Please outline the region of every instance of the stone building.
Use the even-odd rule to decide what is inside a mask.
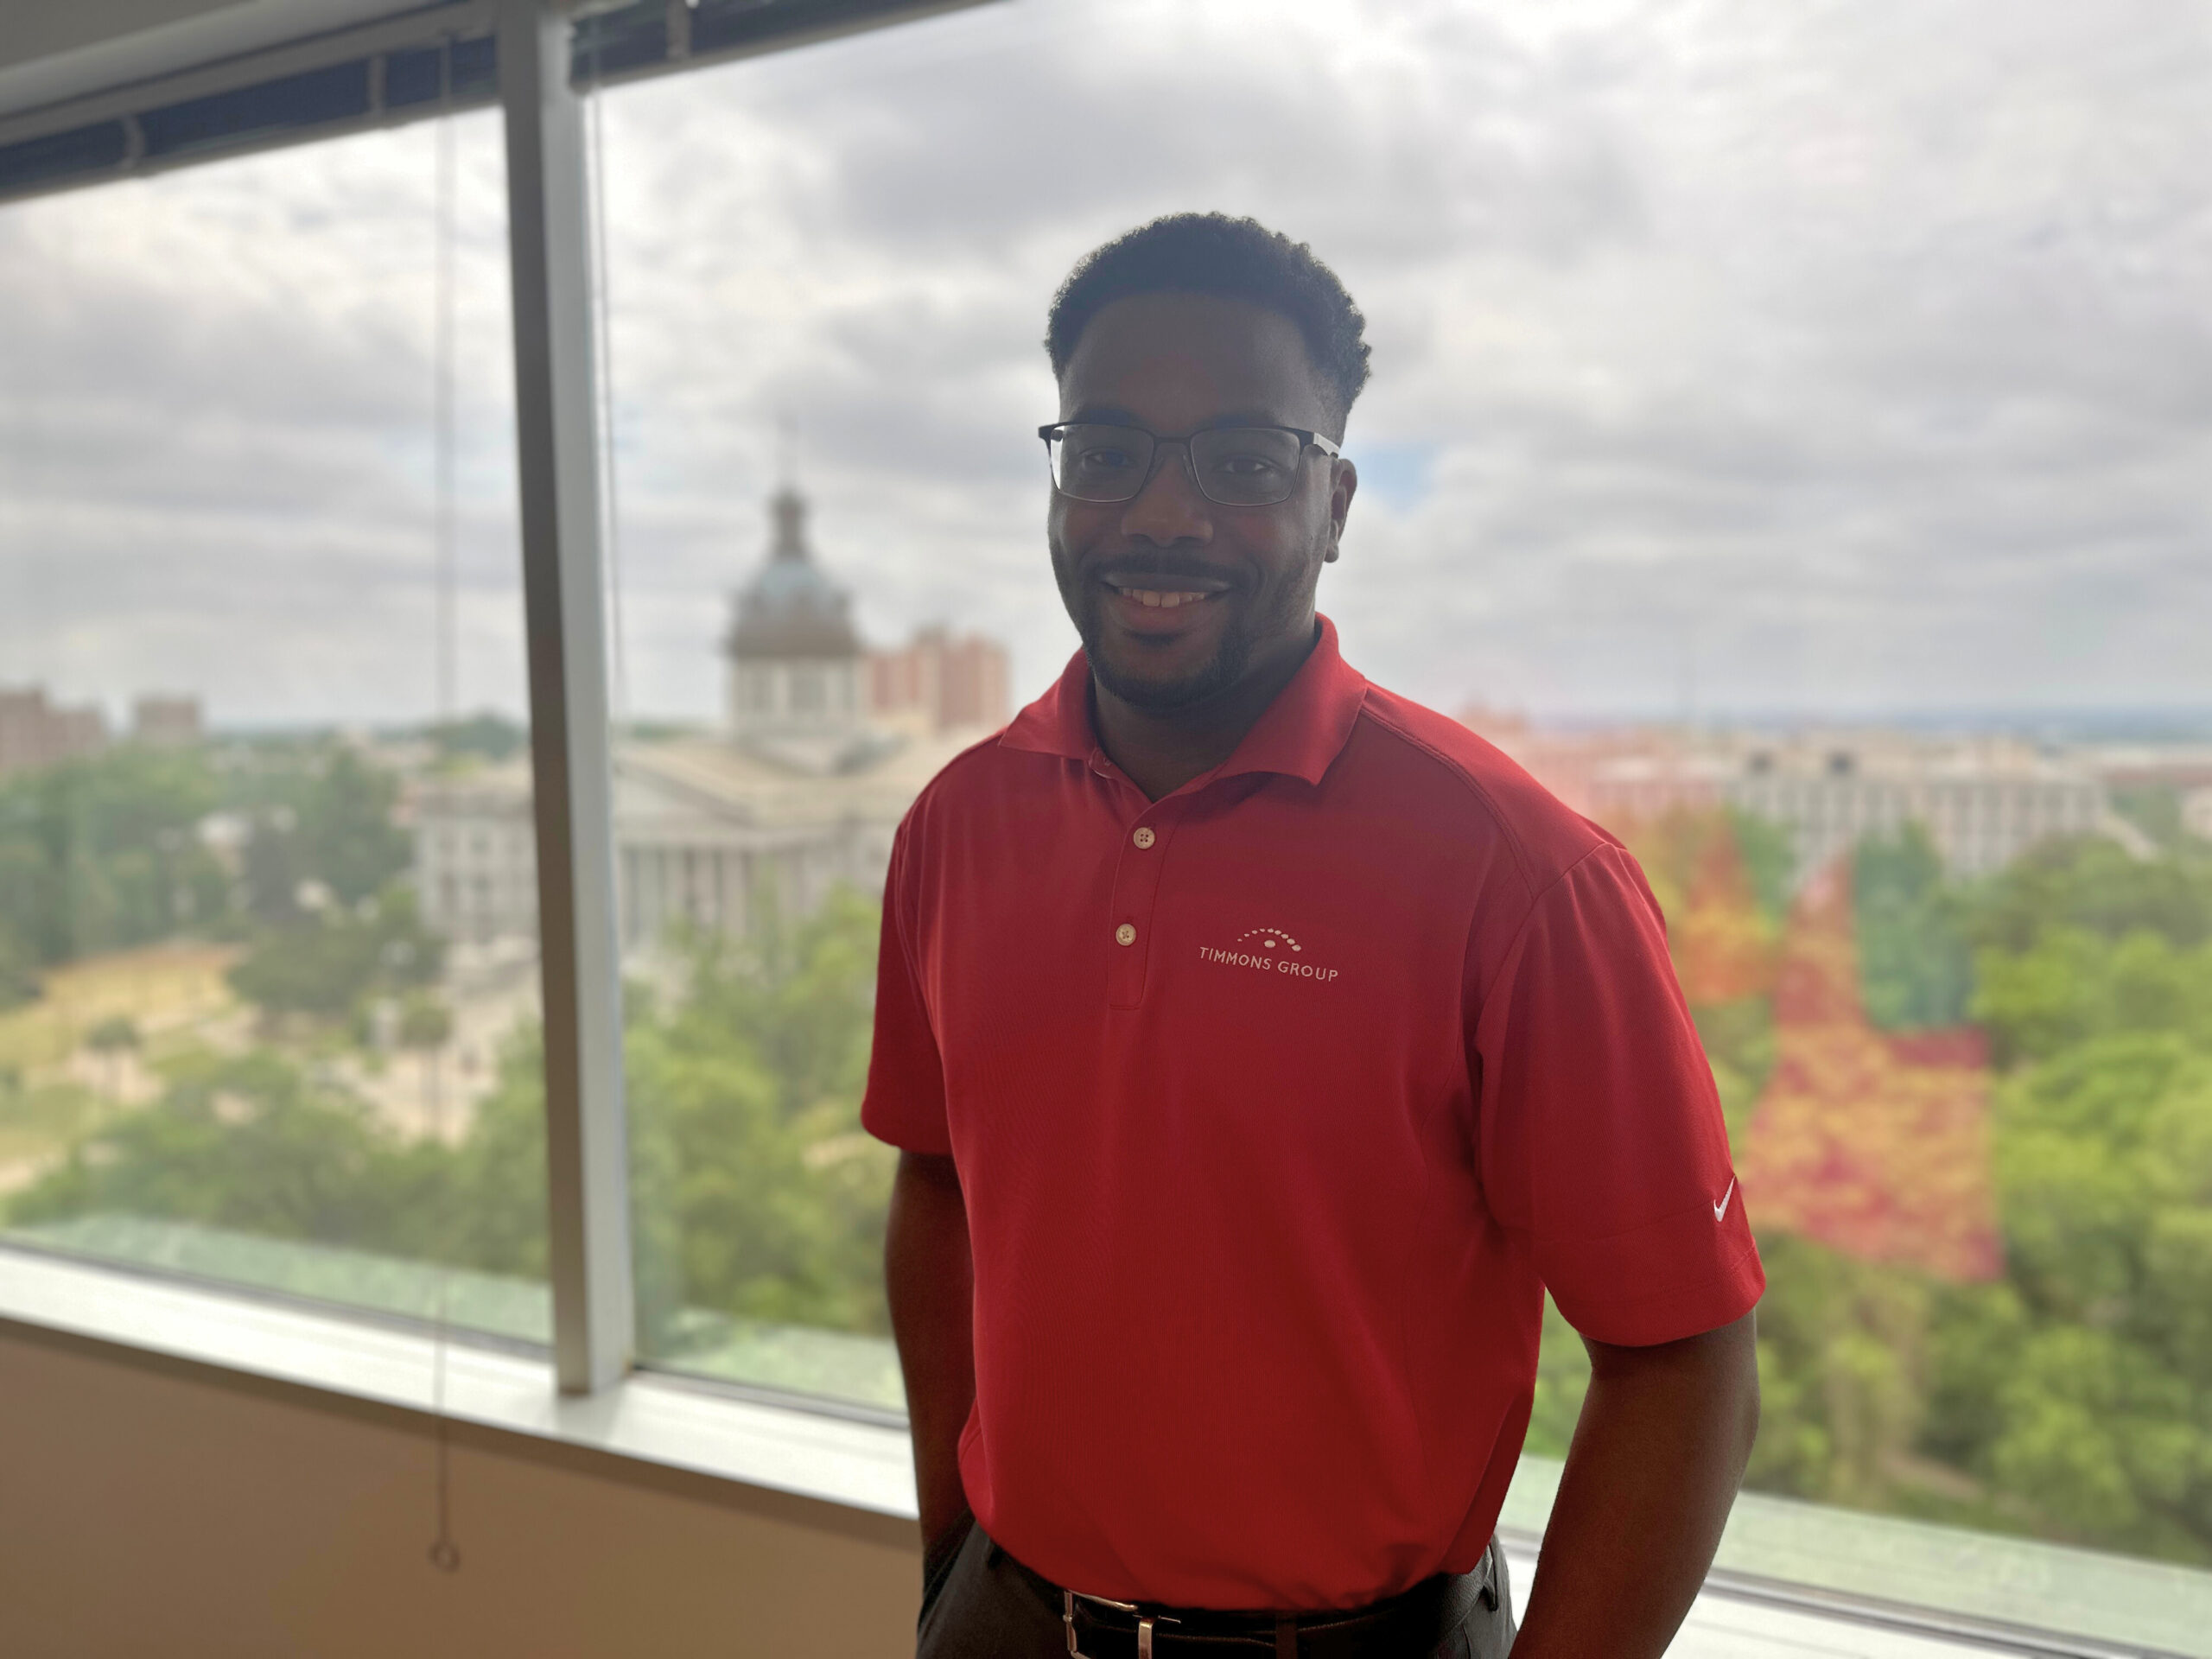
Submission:
[[[2038,842],[2056,837],[2100,833],[2133,845],[2136,832],[2113,813],[2104,783],[2083,761],[2006,737],[1929,737],[1892,729],[1820,732],[1779,739],[1746,732],[1694,734],[1649,728],[1591,734],[1541,734],[1522,721],[1478,710],[1463,716],[1577,810],[1616,830],[1678,810],[1729,805],[1783,828],[1794,844],[1797,880],[1806,880],[1870,835],[1892,835],[1910,823],[1922,826],[1953,874],[1978,876],[2002,868]]]
[[[774,743],[796,739],[803,750],[825,739],[840,741],[859,732],[864,713],[862,676],[864,650],[850,615],[849,595],[830,582],[813,557],[805,533],[806,503],[796,489],[786,486],[772,500],[772,539],[768,562],[741,595],[727,639],[728,728],[742,738]]]
[[[724,643],[728,689],[721,728],[668,740],[619,741],[613,759],[613,810],[623,947],[638,952],[684,927],[745,933],[765,900],[785,915],[804,914],[839,884],[880,894],[896,826],[912,800],[947,760],[1003,721],[893,722],[872,718],[868,652],[852,618],[850,595],[823,570],[807,537],[805,500],[788,487],[772,500],[769,557],[739,594]],[[520,761],[418,786],[410,803],[418,893],[426,921],[454,938],[482,944],[535,932],[536,897],[528,762]]]

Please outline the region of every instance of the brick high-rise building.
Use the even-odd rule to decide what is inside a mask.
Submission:
[[[978,634],[956,638],[943,625],[922,627],[905,647],[870,652],[868,662],[870,713],[888,721],[917,721],[930,733],[973,728],[985,732],[1003,725],[1009,718],[1009,657],[1002,645]]]
[[[134,701],[131,732],[133,741],[148,746],[166,748],[192,747],[203,741],[205,734],[200,699],[188,696],[143,695]]]
[[[59,708],[49,703],[43,688],[0,689],[0,775],[50,766],[103,749],[107,739],[105,717],[98,707]]]

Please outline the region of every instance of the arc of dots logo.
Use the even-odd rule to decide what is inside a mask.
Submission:
[[[1238,938],[1236,943],[1242,946],[1255,940],[1266,950],[1272,950],[1286,946],[1294,953],[1302,953],[1302,945],[1289,935],[1286,930],[1274,927],[1260,927],[1244,931]]]

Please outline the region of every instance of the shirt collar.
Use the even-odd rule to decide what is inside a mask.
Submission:
[[[1319,638],[1294,677],[1274,698],[1213,776],[1219,778],[1249,772],[1276,772],[1317,785],[1348,740],[1363,702],[1367,682],[1341,656],[1334,625],[1325,616],[1319,617]],[[1106,763],[1090,721],[1088,659],[1079,648],[1053,686],[1019,714],[999,740],[1002,747],[1058,755],[1098,766]]]

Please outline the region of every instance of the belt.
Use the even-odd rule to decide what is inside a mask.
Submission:
[[[1354,1659],[1384,1652],[1424,1653],[1432,1650],[1468,1613],[1478,1599],[1487,1610],[1497,1607],[1492,1554],[1487,1553],[1479,1569],[1463,1577],[1440,1573],[1395,1596],[1361,1607],[1300,1614],[1190,1609],[1110,1599],[1059,1586],[1003,1551],[1003,1557],[1043,1598],[1060,1609],[1069,1655],[1075,1659],[1165,1659],[1273,1655],[1278,1659]]]

